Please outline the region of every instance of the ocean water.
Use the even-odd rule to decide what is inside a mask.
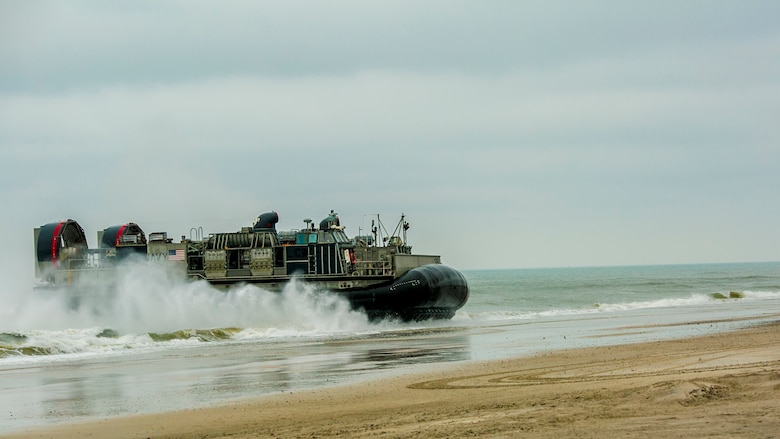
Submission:
[[[293,282],[280,294],[245,285],[223,293],[204,283],[183,282],[160,266],[142,263],[128,268],[118,282],[118,291],[73,302],[61,291],[0,291],[4,305],[0,313],[0,432],[53,423],[189,408],[268,394],[358,381],[393,373],[422,370],[454,362],[508,358],[546,350],[632,342],[723,332],[750,325],[780,320],[780,263],[725,264],[464,271],[472,292],[468,303],[452,320],[417,323],[390,321],[372,322],[335,295],[319,291],[302,282]]]
[[[548,314],[601,312],[662,307],[692,307],[720,302],[721,296],[728,296],[733,292],[744,293],[744,298],[751,300],[773,299],[780,291],[780,263],[742,263],[736,264],[677,265],[533,269],[521,270],[486,270],[466,272],[473,293],[467,310],[469,314],[483,318],[497,318],[502,315],[511,318]]]

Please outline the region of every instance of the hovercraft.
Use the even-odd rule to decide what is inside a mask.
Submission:
[[[139,257],[170,264],[189,279],[206,281],[219,288],[226,288],[238,284],[253,284],[268,290],[278,291],[294,278],[344,297],[355,310],[363,310],[371,319],[398,318],[408,321],[435,319],[449,319],[468,301],[469,289],[465,277],[457,270],[442,263],[439,255],[415,255],[406,241],[406,231],[409,227],[403,216],[392,234],[383,233],[385,229],[378,217],[372,224],[371,235],[347,237],[336,213],[332,212],[316,226],[307,218],[303,229],[277,232],[278,214],[274,212],[263,213],[251,225],[235,232],[215,233],[203,238],[201,229],[193,229],[196,236],[175,242],[164,232],[153,232],[147,237],[141,227],[131,222],[109,227],[98,232],[99,248],[89,249],[83,228],[73,219],[50,223],[34,229],[35,268],[39,287],[56,287],[75,288],[99,285],[101,280],[112,279],[112,273],[122,269],[122,260]]]

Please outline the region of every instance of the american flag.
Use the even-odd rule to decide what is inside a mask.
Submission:
[[[171,261],[184,261],[184,250],[182,249],[170,249],[168,252],[168,260]]]

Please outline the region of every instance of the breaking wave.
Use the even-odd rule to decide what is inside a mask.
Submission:
[[[482,321],[501,320],[528,319],[563,316],[570,316],[628,311],[659,308],[690,308],[721,304],[726,305],[730,302],[737,301],[775,301],[780,300],[780,292],[768,291],[745,291],[743,292],[735,292],[704,294],[693,294],[689,297],[663,298],[654,300],[613,303],[595,303],[574,307],[564,307],[540,310],[519,310],[515,309],[468,312],[459,312],[453,320],[478,320]]]

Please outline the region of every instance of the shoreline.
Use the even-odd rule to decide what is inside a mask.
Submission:
[[[436,372],[411,373],[352,384],[271,395],[211,407],[43,427],[11,433],[8,438],[143,437],[157,438],[328,437],[444,437],[473,436],[510,437],[522,432],[537,437],[562,437],[647,436],[662,437],[705,436],[778,437],[780,414],[780,320],[772,323],[714,335],[609,346],[566,349],[512,359],[451,364]]]

